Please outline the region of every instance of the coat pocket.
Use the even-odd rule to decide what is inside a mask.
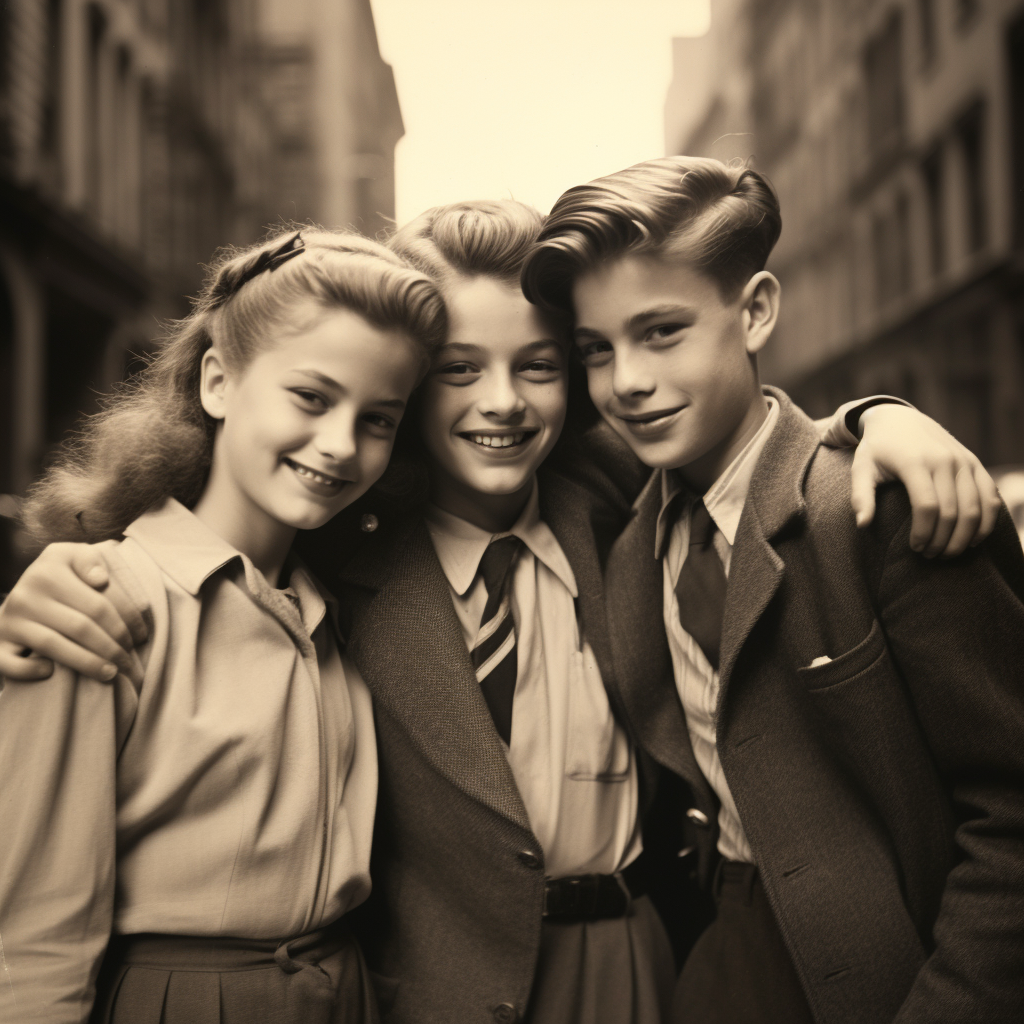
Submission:
[[[797,669],[798,677],[808,690],[822,689],[848,680],[872,667],[885,654],[886,648],[885,639],[878,621],[874,620],[867,636],[854,647],[825,664],[804,667]]]
[[[568,709],[568,731],[566,753],[566,773],[570,778],[580,781],[623,781],[628,777],[631,765],[632,755],[629,742],[624,732],[615,721],[596,660],[588,644],[583,650],[574,652],[570,671]]]

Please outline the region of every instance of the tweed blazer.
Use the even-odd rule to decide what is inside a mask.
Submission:
[[[399,514],[371,501],[362,503],[355,516],[375,515],[373,532],[362,533],[358,551],[340,556],[333,568],[318,557],[317,570],[348,612],[348,653],[362,670],[374,700],[380,767],[379,797],[371,867],[373,896],[356,914],[357,930],[378,987],[384,1020],[391,1024],[465,1024],[519,1019],[526,1011],[539,949],[545,876],[543,856],[475,676],[445,576],[421,516]],[[576,578],[581,626],[602,669],[612,663],[602,601],[601,557],[629,517],[630,504],[621,488],[637,490],[642,478],[611,442],[603,458],[564,458],[562,472],[541,471],[541,513],[565,551]],[[623,471],[614,481],[607,470],[615,464]],[[317,547],[326,554],[330,538],[322,536]]]
[[[756,468],[733,550],[723,626],[717,741],[722,764],[777,920],[815,1017],[820,1024],[944,1021],[1016,1022],[1024,1019],[1024,680],[1020,648],[1024,632],[1024,557],[1005,509],[990,539],[956,560],[928,560],[909,550],[910,507],[901,486],[880,490],[875,523],[858,531],[849,503],[851,452],[824,448],[812,423],[780,392],[769,388],[781,404],[780,418]],[[701,841],[705,876],[713,860],[715,802],[695,762],[675,685],[663,625],[661,564],[654,556],[655,523],[662,500],[655,476],[636,503],[634,518],[610,553],[606,575],[615,685],[633,731],[654,758],[685,782],[685,801],[711,818]]]

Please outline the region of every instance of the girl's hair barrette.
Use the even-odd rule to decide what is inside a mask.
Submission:
[[[239,291],[244,284],[265,271],[274,271],[281,265],[305,250],[305,245],[301,237],[301,232],[297,232],[275,249],[262,251],[253,264],[233,281],[225,282],[215,293],[213,297],[217,305],[222,304]]]

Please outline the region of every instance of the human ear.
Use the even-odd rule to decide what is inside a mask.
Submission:
[[[741,304],[744,312],[745,346],[748,353],[752,355],[760,351],[768,341],[777,320],[780,305],[781,287],[774,275],[765,270],[753,275],[745,287],[741,296]]]
[[[201,364],[200,395],[201,403],[206,413],[214,419],[222,419],[226,416],[225,393],[228,382],[228,373],[223,358],[216,348],[210,348],[205,352]]]

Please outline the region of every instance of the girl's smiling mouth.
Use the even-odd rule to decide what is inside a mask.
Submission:
[[[518,449],[527,444],[540,432],[537,428],[526,430],[473,432],[469,431],[460,432],[458,436],[480,448],[493,452],[504,452]]]
[[[287,457],[283,457],[283,461],[298,475],[303,482],[319,493],[335,494],[342,486],[350,481],[343,480],[312,469]]]

